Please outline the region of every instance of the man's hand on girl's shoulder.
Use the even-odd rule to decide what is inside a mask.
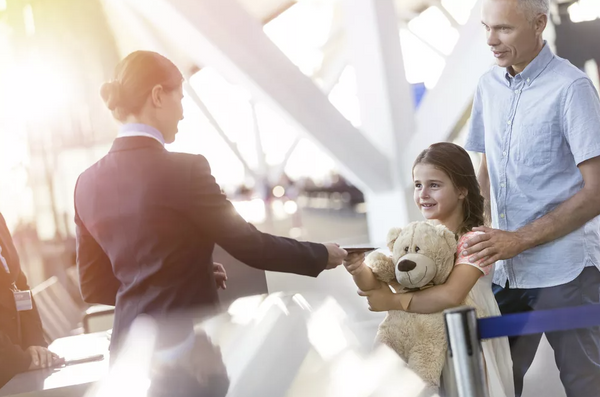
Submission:
[[[465,250],[462,253],[463,256],[469,257],[469,261],[473,263],[483,260],[479,265],[483,267],[491,265],[500,260],[510,259],[521,253],[525,250],[523,240],[518,232],[511,232],[482,226],[471,229],[474,232],[482,232],[475,235],[467,240],[464,245]]]

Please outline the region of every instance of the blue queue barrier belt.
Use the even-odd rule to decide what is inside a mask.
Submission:
[[[590,305],[571,307],[549,310],[534,311],[522,313],[508,314],[503,316],[483,318],[478,320],[479,339],[484,339],[540,333],[546,332],[559,331],[600,326],[600,304],[592,304]]]

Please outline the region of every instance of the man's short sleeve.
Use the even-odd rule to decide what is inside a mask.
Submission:
[[[483,115],[483,107],[481,91],[481,82],[480,82],[475,93],[472,109],[471,116],[467,138],[464,146],[466,150],[482,153],[485,153],[485,135]]]
[[[567,89],[564,104],[564,115],[563,122],[564,134],[575,160],[577,164],[595,157],[600,156],[600,102],[597,91],[590,80],[587,77],[578,79]]]

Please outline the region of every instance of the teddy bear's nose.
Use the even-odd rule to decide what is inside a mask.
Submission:
[[[398,264],[398,270],[402,272],[407,272],[412,270],[416,267],[416,263],[410,260],[405,259],[405,260],[400,261]]]

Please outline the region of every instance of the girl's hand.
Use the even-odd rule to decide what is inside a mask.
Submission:
[[[354,275],[358,273],[362,270],[363,266],[367,266],[364,262],[365,258],[365,253],[351,253],[344,259],[343,263],[346,269],[350,274]]]
[[[387,284],[382,282],[380,288],[368,291],[358,291],[359,295],[367,298],[370,311],[379,312],[393,310],[405,310],[405,309],[399,299],[399,294],[393,293]]]

